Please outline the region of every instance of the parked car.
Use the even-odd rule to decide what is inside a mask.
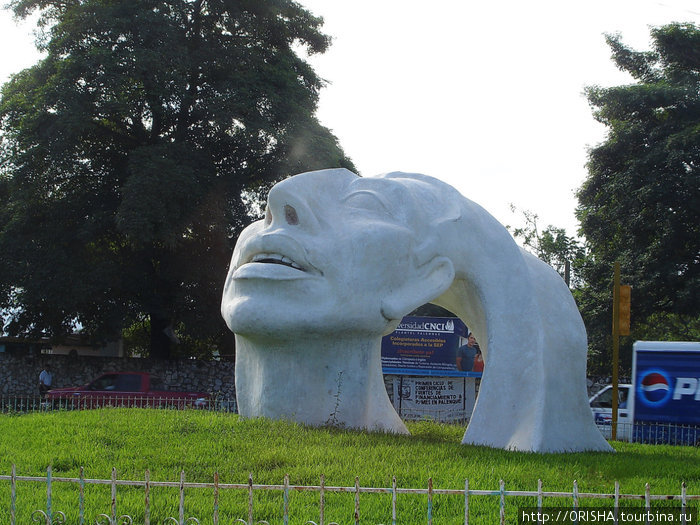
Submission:
[[[593,396],[589,400],[596,424],[603,434],[606,439],[612,438],[612,385],[607,385]],[[632,435],[632,411],[628,405],[630,399],[630,393],[632,388],[632,384],[618,384],[618,418],[617,439],[624,441],[631,441]]]
[[[95,408],[103,406],[200,408],[208,407],[211,395],[203,392],[176,391],[168,389],[161,379],[146,372],[112,372],[103,374],[88,384],[75,387],[60,388],[49,390],[47,394],[47,402],[55,407],[76,408]]]

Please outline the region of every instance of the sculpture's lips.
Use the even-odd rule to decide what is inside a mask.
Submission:
[[[302,246],[295,240],[285,235],[261,235],[251,238],[242,248],[237,267],[233,274],[233,279],[262,279],[283,280],[307,278],[322,274],[308,260]]]
[[[274,253],[266,254],[268,253],[263,253],[254,255],[251,262],[255,263],[274,264],[279,264],[292,267],[298,270],[305,271],[299,264],[285,256],[280,254]]]

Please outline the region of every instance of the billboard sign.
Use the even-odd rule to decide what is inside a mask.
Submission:
[[[468,419],[472,413],[475,402],[475,390],[474,383],[475,379],[462,377],[453,378],[445,377],[403,377],[393,383],[394,404],[403,418],[411,420],[428,418],[444,422]]]
[[[635,370],[635,421],[691,424],[696,425],[700,424],[700,352],[678,350],[650,351],[638,349],[635,354],[636,363]]]
[[[480,373],[458,371],[456,365],[456,352],[462,339],[467,337],[468,331],[466,326],[459,318],[406,316],[394,332],[384,337],[382,341],[382,367],[385,374],[458,377],[481,377]]]

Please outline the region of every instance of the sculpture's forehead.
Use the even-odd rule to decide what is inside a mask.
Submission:
[[[346,188],[354,181],[361,177],[345,169],[328,169],[323,170],[308,172],[295,175],[279,183],[278,186],[287,188],[288,190],[305,194],[317,190],[321,190],[325,191],[332,190],[338,191]]]
[[[359,178],[350,184],[349,191],[368,191],[383,195],[387,200],[401,204],[407,204],[410,194],[409,187],[395,179],[370,177],[368,178]]]
[[[372,177],[361,177],[347,170],[341,169],[330,169],[299,174],[280,182],[278,186],[298,196],[307,198],[320,197],[330,200],[341,199],[355,192],[369,192],[375,194],[391,207],[408,205],[411,198],[410,186],[400,182],[396,179]]]
[[[289,196],[293,195],[307,204],[317,216],[333,215],[351,209],[356,213],[366,208],[369,217],[372,211],[386,212],[386,217],[414,231],[417,236],[423,238],[429,235],[440,224],[452,224],[464,217],[464,211],[469,205],[466,199],[453,188],[437,179],[416,173],[393,172],[371,177],[360,177],[347,169],[339,168],[304,173],[288,178],[277,185]],[[361,194],[372,194],[369,197]]]

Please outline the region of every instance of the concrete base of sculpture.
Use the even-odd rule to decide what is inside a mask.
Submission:
[[[392,405],[387,395],[381,369],[380,348],[366,341],[351,338],[342,340],[310,337],[303,337],[294,342],[257,341],[248,337],[236,335],[236,367],[235,372],[238,409],[240,414],[250,417],[262,416],[274,419],[287,419],[314,426],[334,426],[404,434],[409,433]]]
[[[266,219],[247,227],[238,240],[224,290],[221,313],[236,336],[236,387],[239,411],[243,416],[284,418],[314,425],[326,424],[399,433],[407,432],[388,399],[381,372],[380,337],[392,332],[403,316],[422,304],[430,301],[450,309],[466,322],[480,342],[486,366],[476,406],[462,443],[525,451],[556,452],[612,449],[595,426],[587,401],[585,377],[587,347],[584,325],[568,288],[553,269],[518,247],[504,227],[482,208],[439,180],[416,174],[394,173],[363,179],[344,169],[299,174],[276,185],[269,194]]]

